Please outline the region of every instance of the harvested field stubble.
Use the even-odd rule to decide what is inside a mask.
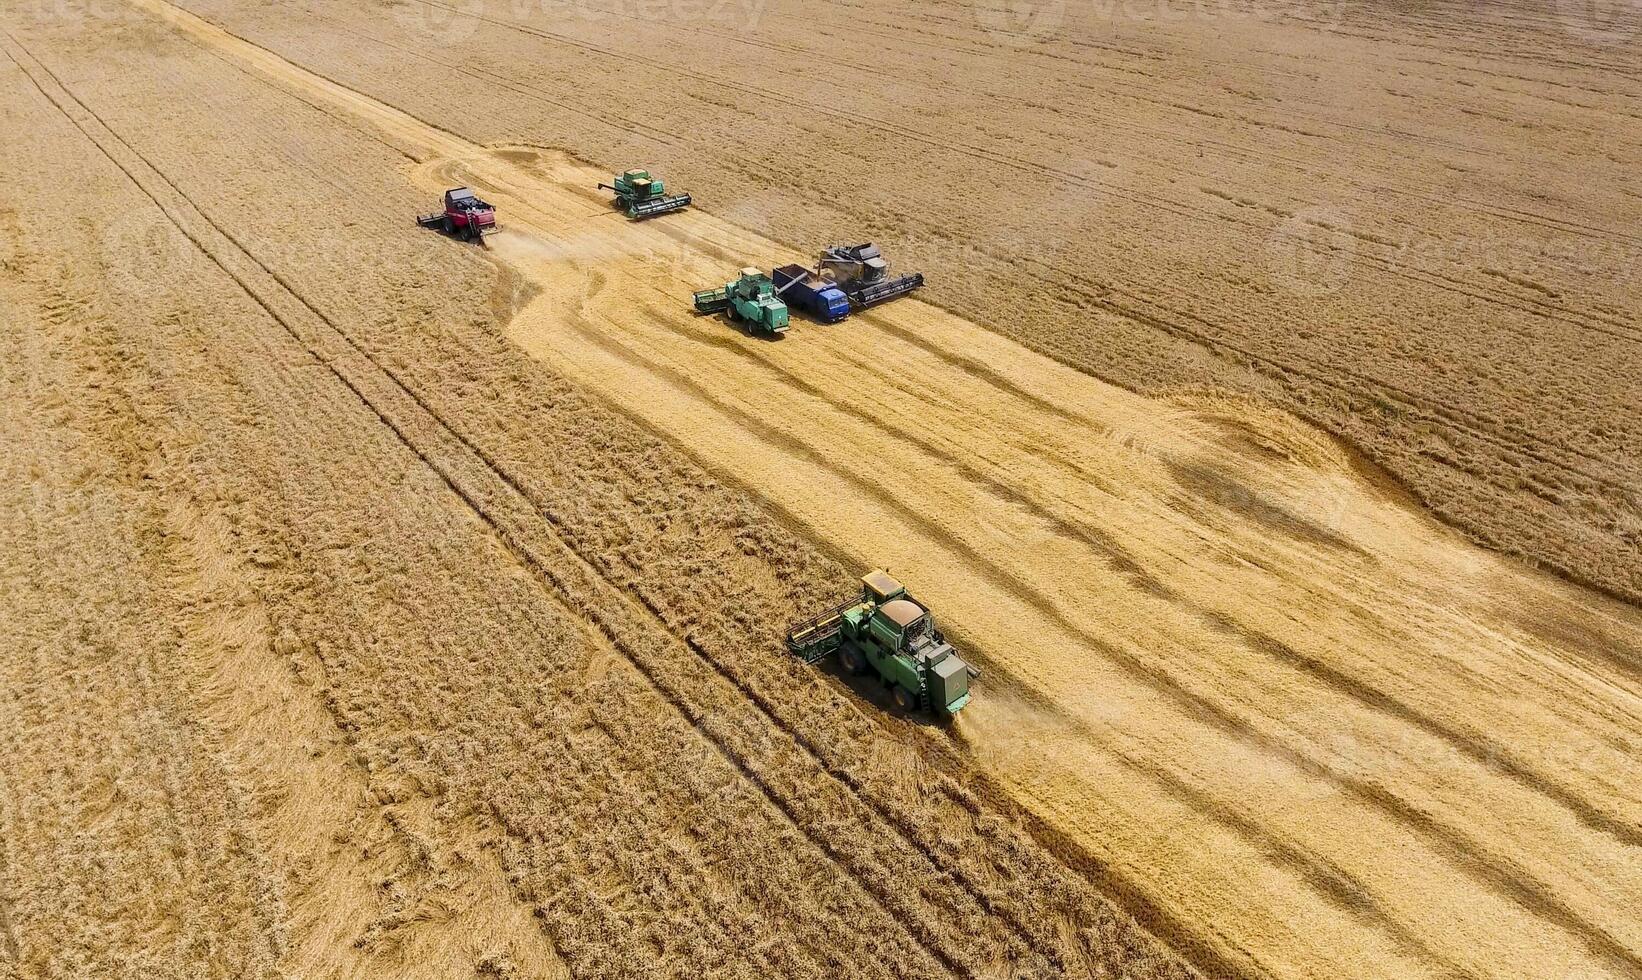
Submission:
[[[1060,249],[1004,256],[1025,212],[998,206],[995,238],[917,194],[933,175],[889,138],[874,145],[912,178],[896,194],[869,182],[826,200],[779,160],[726,160],[746,106],[793,98],[749,88],[680,124],[625,112],[578,73],[624,57],[627,84],[660,72],[706,103],[713,78],[657,62],[725,32],[711,18],[645,37],[650,55],[507,26],[492,6],[349,5],[294,11],[199,3],[241,38],[162,0],[135,0],[117,17],[25,23],[3,40],[4,116],[37,139],[0,146],[4,202],[52,199],[72,220],[53,228],[4,203],[5,435],[24,451],[6,456],[5,643],[29,652],[7,667],[0,942],[25,976],[1052,976],[1320,976],[1637,976],[1642,877],[1634,759],[1642,749],[1637,610],[1472,547],[1427,518],[1351,451],[1261,400],[1186,381],[1242,383],[1221,358],[1113,306],[1136,298],[1256,322],[1211,238],[1171,234],[1210,214],[1234,228],[1274,218],[1296,317],[1349,307],[1368,267],[1359,219],[1225,191],[1136,247],[1139,266],[1218,285],[1187,301],[1155,279],[1114,290],[1080,281],[1118,246],[1077,206],[1040,230]],[[973,277],[947,275],[944,302],[984,287],[1020,302],[997,326],[1058,355],[1050,359],[942,310],[912,300],[769,344],[688,314],[681,299],[748,260],[796,258],[764,232],[813,239],[831,233],[923,234],[897,260],[968,255]],[[946,628],[988,669],[980,698],[946,731],[897,719],[778,648],[787,619],[826,604],[863,564],[889,563],[934,602]],[[585,163],[529,145],[481,146],[463,127],[501,127],[624,156],[638,143],[672,183],[727,202],[636,226],[611,214]],[[1004,36],[934,6],[909,8],[912,31],[859,30],[842,44],[1023,58],[1056,37]],[[472,183],[501,206],[504,229],[483,252],[414,229],[408,219],[452,183]],[[939,145],[958,187],[992,187],[1070,121],[1031,115],[1020,151],[977,156],[987,130]],[[1257,126],[1271,144],[1203,144],[1267,175],[1319,164],[1301,137],[1253,110],[1206,125]],[[1116,365],[1150,359],[1172,397],[1150,400],[1080,374],[1091,335]],[[735,43],[796,67],[757,86],[816,79],[803,36],[741,33]],[[977,126],[974,110],[1031,99],[959,85],[917,125]],[[1181,147],[1118,115],[1112,152],[1170,159]],[[1458,301],[1404,269],[1392,278],[1418,318]],[[1095,158],[1037,176],[1111,202]],[[1375,363],[1378,340],[1330,336],[1327,364]],[[816,168],[867,147],[811,127]],[[1122,47],[1079,50],[1109,71],[1162,59]],[[510,45],[549,44],[562,58],[497,64]],[[1324,395],[1404,404],[1374,384],[1344,394],[1336,378]],[[1367,154],[1383,180],[1406,187],[1400,160]],[[1623,469],[1626,434],[1589,451]],[[414,35],[431,24],[456,42],[449,56]],[[1083,332],[1056,333],[1069,295]],[[1177,24],[1150,42],[1194,48]],[[1033,288],[1004,289],[1005,258]]]

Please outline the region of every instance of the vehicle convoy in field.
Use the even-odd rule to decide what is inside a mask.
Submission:
[[[690,205],[692,199],[689,193],[667,194],[663,179],[653,178],[646,169],[629,169],[615,176],[612,183],[598,183],[597,188],[612,190],[615,194],[614,205],[625,211],[629,218],[642,219],[678,210]]]
[[[942,719],[951,718],[970,701],[970,681],[979,677],[979,671],[962,659],[935,627],[931,613],[885,570],[875,570],[862,577],[863,592],[835,608],[791,627],[786,638],[789,649],[808,663],[816,663],[836,651],[841,666],[852,675],[874,673],[890,688],[897,706],[905,710],[925,710]]]
[[[444,192],[444,211],[416,216],[417,224],[423,227],[437,227],[448,235],[459,236],[466,240],[478,240],[483,235],[495,231],[497,227],[494,207],[481,199],[468,187],[457,187]]]
[[[776,294],[791,305],[823,322],[836,322],[848,316],[852,307],[844,292],[834,283],[802,265],[794,263],[777,267],[772,270],[771,278],[776,288]]]
[[[731,320],[745,323],[750,330],[777,336],[787,332],[789,320],[789,310],[785,303],[776,293],[776,288],[770,277],[756,268],[746,268],[741,270],[738,278],[721,288],[697,291],[692,294],[694,308],[701,313],[724,312]]]

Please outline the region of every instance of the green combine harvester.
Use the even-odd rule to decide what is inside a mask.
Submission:
[[[692,198],[688,193],[667,195],[662,179],[652,177],[646,169],[629,169],[614,177],[612,184],[598,183],[597,188],[612,190],[616,196],[614,204],[624,210],[629,218],[642,219],[681,209],[691,204]]]
[[[816,663],[836,650],[841,666],[855,676],[873,672],[891,689],[896,704],[905,711],[926,710],[943,719],[950,719],[970,701],[970,680],[979,677],[979,671],[962,660],[934,626],[931,614],[885,571],[877,569],[863,577],[863,593],[832,610],[793,626],[786,637],[789,649],[808,663]]]
[[[787,332],[789,320],[789,309],[779,296],[770,277],[756,268],[746,268],[741,271],[738,280],[726,284],[723,288],[698,291],[692,294],[694,308],[701,313],[725,312],[732,320],[745,323],[750,330],[778,336]]]

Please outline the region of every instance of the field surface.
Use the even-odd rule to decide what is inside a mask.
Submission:
[[[257,5],[234,0],[189,0],[194,10],[317,72],[485,145],[543,144],[610,167],[640,161],[701,196],[718,215],[809,251],[833,240],[876,239],[906,266],[932,272],[931,299],[1052,358],[1134,389],[1163,394],[1203,384],[1261,396],[1350,439],[1445,519],[1475,538],[1637,601],[1642,596],[1642,437],[1634,379],[1642,369],[1642,10],[1633,0],[1507,0],[1390,5],[1326,0],[990,0],[878,4],[789,0],[395,0]]]
[[[1624,10],[1568,39],[1566,16],[1512,5],[1390,14],[1350,6],[1178,17],[931,4],[642,7],[360,0],[318,5],[112,0],[8,11],[0,61],[0,173],[0,645],[0,964],[14,977],[1557,977],[1642,977],[1642,631],[1638,545],[1638,158],[1642,81]],[[779,646],[784,623],[837,600],[874,564],[907,580],[984,672],[974,704],[949,728],[895,715],[878,689],[795,663]],[[748,264],[805,259],[792,244],[870,238],[933,281],[922,298],[768,341],[689,312],[685,297]],[[698,208],[635,226],[592,187],[615,165],[642,161],[697,195]],[[415,228],[409,218],[461,182],[498,204],[504,229],[481,249]]]

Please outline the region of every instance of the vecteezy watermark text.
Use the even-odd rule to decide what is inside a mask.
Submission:
[[[1334,0],[971,0],[971,13],[976,24],[995,39],[1010,45],[1040,44],[1058,37],[1073,24],[1097,25],[1118,22],[1143,22],[1238,21],[1262,23],[1298,19],[1313,24],[1336,24],[1343,19],[1343,4]]]
[[[560,19],[574,19],[592,22],[628,20],[650,23],[712,23],[749,28],[758,26],[764,14],[769,0],[498,0],[513,18],[530,21]]]
[[[768,0],[400,0],[391,7],[394,21],[410,33],[441,38],[445,42],[467,40],[488,20],[547,29],[576,22],[606,24],[621,22],[678,24],[711,23],[737,28],[755,28],[762,19]],[[78,2],[82,0],[37,0],[37,2]]]

